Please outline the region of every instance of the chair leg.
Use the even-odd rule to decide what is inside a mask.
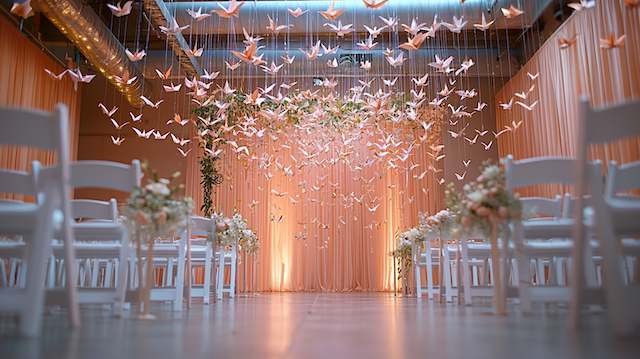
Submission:
[[[451,268],[451,264],[449,252],[447,247],[445,246],[443,253],[443,262],[444,264],[443,273],[444,288],[441,284],[441,288],[445,289],[445,298],[446,302],[453,302],[453,294]]]
[[[5,264],[5,260],[0,258],[0,285],[2,288],[6,288],[8,286],[6,274]]]
[[[531,275],[531,257],[525,252],[524,245],[524,229],[521,222],[516,222],[514,225],[513,236],[513,240],[515,244],[515,257],[517,263],[518,281],[518,292],[520,303],[520,310],[525,313],[528,313],[532,311],[532,306],[530,290],[532,280]],[[492,282],[493,280],[493,273],[492,275]]]
[[[433,301],[435,294],[433,280],[433,262],[432,258],[433,252],[431,248],[431,245],[429,241],[427,241],[426,246],[426,267],[427,285],[428,299]],[[419,267],[418,270],[419,272]]]
[[[129,242],[129,237],[127,231],[123,231],[120,242],[121,244],[118,262],[118,271],[117,269],[118,284],[115,288],[116,295],[114,299],[113,312],[114,316],[121,317],[126,296],[128,277],[128,272]]]
[[[26,286],[27,276],[28,272],[28,268],[26,259],[22,259],[20,263],[18,274],[18,279],[17,286],[20,288],[25,288]]]
[[[212,250],[211,243],[207,243],[205,256],[204,271],[203,295],[203,304],[209,304],[209,296],[210,298],[209,292],[211,283],[212,257]]]
[[[237,262],[237,248],[234,248],[232,252],[231,259],[230,281],[230,297],[233,298],[235,297],[236,282]]]
[[[464,301],[464,305],[472,305],[471,289],[471,285],[469,275],[469,266],[468,247],[465,239],[462,238],[460,247],[462,264],[461,268],[462,274]],[[476,271],[475,266],[472,270]]]
[[[225,250],[221,249],[219,255],[218,264],[217,283],[216,285],[217,293],[216,297],[221,300],[223,298],[224,280],[225,264],[224,251]]]
[[[418,253],[413,255],[413,263],[414,277],[415,283],[416,297],[420,300],[422,296],[421,272],[420,254]]]
[[[76,272],[75,262],[76,263],[75,249],[73,246],[74,238],[71,226],[71,222],[73,219],[69,218],[65,218],[63,222],[64,257],[65,259],[67,284],[66,287],[67,295],[68,315],[72,327],[80,327],[80,316],[77,289],[75,284]],[[71,211],[65,211],[69,213]]]
[[[114,285],[113,280],[114,282],[113,272],[114,264],[117,268],[119,265],[119,260],[115,259],[117,260],[111,261],[113,260],[108,260],[106,264],[105,271],[104,281],[102,285],[103,287],[112,288],[110,287],[117,288],[118,286],[118,281]]]
[[[15,258],[11,258],[10,261],[10,268],[9,281],[8,286],[11,287],[16,287],[17,285],[18,260]]]
[[[584,257],[583,261],[584,267],[584,277],[587,288],[595,288],[599,286],[599,283],[602,283],[602,280],[597,279],[599,275],[593,258],[593,247],[587,242],[584,249]],[[602,266],[599,267],[602,269]]]
[[[172,258],[168,258],[167,263],[167,265],[165,275],[165,284],[164,282],[165,287],[170,287],[174,286],[174,274],[173,276],[174,268],[174,259]]]
[[[612,326],[617,333],[624,334],[630,333],[633,329],[633,317],[628,313],[635,313],[632,307],[628,305],[628,297],[625,293],[619,263],[620,258],[617,239],[610,216],[601,210],[596,210],[597,219],[596,224],[597,235],[601,240],[601,246],[603,254],[604,276],[604,284],[608,306],[608,311]],[[590,247],[587,242],[586,247]]]
[[[186,259],[186,247],[184,238],[179,241],[179,249],[178,264],[176,280],[176,296],[174,302],[174,311],[182,311],[185,281]]]
[[[99,259],[93,259],[93,262],[91,268],[91,288],[97,288],[98,284],[98,279],[100,266],[100,262]]]
[[[39,215],[33,236],[25,236],[25,242],[29,245],[27,253],[30,269],[28,275],[28,282],[26,286],[26,295],[23,309],[21,315],[21,320],[19,329],[21,334],[33,337],[38,335],[40,330],[45,297],[45,280],[47,267],[46,265],[47,257],[51,255],[52,250],[51,245],[51,239],[53,236],[53,211],[50,201],[46,200],[43,206],[43,210]]]
[[[539,257],[536,261],[536,277],[537,281],[536,281],[538,286],[543,286],[546,284],[545,275],[545,264],[543,259]]]
[[[55,283],[56,259],[54,255],[50,255],[48,263],[47,280],[47,288],[51,289],[55,287]]]

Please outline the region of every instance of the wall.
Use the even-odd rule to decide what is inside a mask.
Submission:
[[[186,172],[186,160],[176,151],[176,146],[172,141],[170,135],[164,140],[144,139],[137,136],[132,127],[145,130],[158,129],[164,134],[170,131],[179,136],[187,138],[189,134],[187,127],[165,124],[168,120],[172,118],[175,112],[183,114],[189,111],[186,107],[183,94],[164,96],[165,100],[157,110],[146,106],[141,110],[133,107],[99,74],[90,85],[85,87],[82,98],[81,113],[82,120],[80,124],[78,154],[78,160],[107,160],[125,163],[129,163],[134,159],[147,160],[154,169],[163,177],[169,177],[174,171]],[[147,80],[145,92],[148,97],[153,100],[159,99],[162,90],[159,80]],[[101,101],[109,110],[115,105],[119,108],[112,118],[120,124],[127,122],[131,122],[121,130],[117,130],[106,115],[97,107]],[[115,195],[111,192],[99,193],[93,191],[80,191],[82,196],[96,196],[103,198]],[[111,136],[125,138],[124,142],[118,147],[112,143]],[[129,112],[135,115],[143,113],[141,122],[132,123]],[[116,195],[119,200],[123,199],[123,195]],[[180,181],[184,183],[184,175]]]

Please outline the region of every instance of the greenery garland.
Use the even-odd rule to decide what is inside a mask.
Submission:
[[[268,122],[264,124],[272,129],[280,129],[285,126],[298,124],[307,116],[312,113],[319,105],[326,111],[327,117],[318,123],[323,126],[342,129],[347,122],[344,118],[349,118],[348,123],[357,124],[365,118],[368,112],[362,101],[347,100],[336,98],[331,101],[321,101],[309,91],[292,93],[287,100],[279,103],[270,99],[266,99],[260,105],[246,104],[247,95],[240,93],[226,95],[223,100],[228,106],[222,115],[216,104],[209,100],[207,105],[195,109],[193,114],[207,121],[197,120],[198,136],[201,147],[209,151],[214,150],[214,140],[223,135],[222,126],[233,126],[238,120],[255,116],[262,110],[274,110],[279,107],[286,112],[283,122],[279,123]],[[201,209],[205,216],[209,216],[214,213],[213,202],[213,188],[223,182],[223,177],[216,166],[219,156],[212,156],[205,154],[200,160],[201,184],[203,191],[203,202]],[[418,116],[435,124],[429,134],[428,143],[436,143],[440,137],[443,118],[443,110],[439,107],[434,108],[427,106],[422,106],[418,111]],[[409,97],[401,95],[391,96],[388,102],[388,106],[395,111],[402,109]],[[419,128],[418,122],[412,122],[411,127]],[[220,117],[226,121],[215,121]]]

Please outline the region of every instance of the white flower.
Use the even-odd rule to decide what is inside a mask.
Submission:
[[[468,194],[467,195],[468,199],[473,202],[477,202],[475,203],[481,202],[484,197],[484,195],[479,191],[475,191]]]
[[[166,196],[170,194],[170,191],[166,184],[159,182],[154,182],[156,183],[151,183],[145,186],[146,189],[156,195]]]
[[[482,175],[488,180],[492,179],[496,177],[500,174],[500,168],[497,166],[493,165],[491,166],[487,166],[483,171]]]
[[[412,228],[409,232],[409,238],[415,241],[417,239],[421,237],[422,235],[420,231],[416,228]]]

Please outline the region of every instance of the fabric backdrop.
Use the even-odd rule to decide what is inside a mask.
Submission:
[[[574,13],[515,76],[496,95],[496,105],[508,102],[515,92],[527,91],[533,83],[537,86],[528,102],[540,101],[531,113],[516,105],[512,110],[497,110],[497,129],[503,128],[515,122],[524,121],[515,134],[508,133],[499,137],[499,153],[501,157],[511,154],[517,159],[541,156],[574,156],[580,95],[588,95],[595,107],[640,99],[640,9],[625,7],[622,0],[598,0],[596,8]],[[640,140],[634,139],[601,146],[593,146],[590,156],[604,161],[615,160],[620,164],[640,159]],[[601,49],[599,39],[607,37],[611,32],[618,36],[626,34],[624,48]],[[524,191],[525,196],[533,194],[551,196],[569,189],[562,189],[557,186],[545,186]],[[558,40],[562,38],[569,39],[577,35],[575,45],[565,49],[559,49]],[[537,80],[532,81],[526,73],[541,74]]]
[[[267,179],[264,172],[232,155],[224,157],[217,163],[226,181],[215,189],[215,207],[229,217],[236,208],[245,217],[260,239],[261,247],[255,262],[247,260],[247,273],[254,273],[253,279],[244,280],[244,265],[240,266],[240,289],[247,287],[261,291],[351,291],[355,290],[384,291],[394,289],[392,258],[387,254],[393,249],[395,233],[418,224],[418,209],[432,214],[441,207],[442,193],[433,173],[417,179],[408,171],[392,171],[378,164],[353,172],[344,161],[322,167],[306,167],[290,177],[274,169],[272,179]],[[190,156],[187,177],[188,195],[194,196],[198,207],[201,202],[199,169],[196,156]],[[281,147],[282,142],[275,143],[268,141],[260,149],[256,156],[274,156],[287,165],[291,154],[299,156],[290,149]],[[420,164],[418,175],[433,162],[422,149],[414,151],[405,163]],[[365,157],[367,139],[365,135],[353,148]],[[338,157],[335,148],[330,145],[331,151],[318,157],[318,162]],[[352,192],[358,197],[363,196],[362,204],[344,199]],[[374,212],[369,209],[374,201],[381,204]],[[272,190],[287,194],[281,198],[273,194]],[[301,188],[301,183],[306,183],[306,189]]]
[[[59,73],[65,70],[62,66],[21,33],[9,20],[4,17],[0,16],[0,79],[0,107],[14,107],[52,111],[57,103],[64,103],[69,107],[70,151],[72,160],[76,158],[76,153],[79,123],[80,88],[74,92],[73,83],[66,77],[60,81],[53,79],[46,74],[44,68],[48,69],[55,73]],[[55,157],[52,152],[9,146],[0,146],[0,168],[29,171],[33,160],[38,160],[45,165],[55,163]]]

